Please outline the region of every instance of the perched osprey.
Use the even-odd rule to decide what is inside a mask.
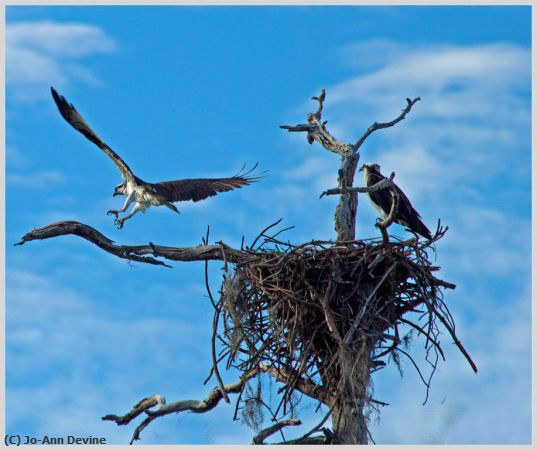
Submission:
[[[118,210],[109,210],[107,214],[114,214],[117,227],[121,229],[126,221],[139,211],[145,212],[150,206],[165,206],[179,214],[179,210],[175,207],[174,202],[191,200],[196,202],[219,193],[242,187],[256,181],[259,177],[246,177],[253,169],[245,173],[241,173],[229,178],[210,178],[186,179],[153,183],[146,182],[136,176],[125,162],[103,141],[97,136],[77,111],[73,105],[69,103],[51,87],[52,96],[63,118],[75,129],[100,148],[114,163],[118,168],[125,182],[116,186],[113,195],[123,195],[127,198],[122,208]],[[136,203],[130,213],[122,218],[118,217],[119,213],[126,211],[132,202]]]
[[[411,231],[431,240],[432,238],[430,231],[423,223],[419,214],[413,207],[408,198],[396,184],[395,188],[399,195],[399,200],[397,209],[395,215],[394,221],[406,227]],[[368,194],[371,202],[380,215],[382,219],[386,218],[391,210],[392,202],[392,197],[388,187],[375,192],[369,192]],[[380,173],[380,165],[366,162],[359,170],[364,172],[365,183],[368,188],[387,178]]]

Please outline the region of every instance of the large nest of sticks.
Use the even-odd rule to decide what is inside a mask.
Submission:
[[[435,244],[446,232],[439,226],[431,242],[414,239],[384,243],[380,240],[358,241],[340,243],[317,241],[298,246],[267,238],[259,248],[250,251],[252,257],[236,265],[233,275],[224,279],[220,303],[224,316],[224,344],[228,365],[246,372],[262,364],[269,366],[286,380],[280,405],[285,409],[291,405],[293,391],[306,383],[319,388],[316,397],[329,405],[336,401],[334,394],[345,391],[341,383],[354,386],[357,377],[368,383],[370,372],[382,367],[391,356],[397,363],[400,351],[404,353],[407,336],[399,336],[400,325],[424,337],[427,350],[444,357],[439,340],[440,324],[456,339],[453,321],[443,298],[442,289],[456,287],[435,277],[434,272],[438,270],[429,259]],[[372,399],[362,399],[365,404]]]

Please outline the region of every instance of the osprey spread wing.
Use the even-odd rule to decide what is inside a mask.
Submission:
[[[415,210],[407,197],[399,187],[395,184],[395,188],[399,196],[399,200],[397,209],[395,215],[394,221],[406,227],[413,232],[419,234],[427,239],[432,239],[431,233],[422,221],[419,213]],[[392,204],[392,197],[388,188],[377,191],[368,193],[371,202],[384,220],[389,214]],[[363,165],[359,170],[364,172],[365,183],[367,187],[371,187],[385,178],[380,172],[380,165],[369,163]]]
[[[109,210],[108,214],[116,215],[115,224],[122,229],[123,223],[139,211],[145,212],[151,206],[165,206],[176,212],[179,212],[173,202],[193,200],[195,202],[205,199],[218,193],[240,188],[258,180],[260,177],[248,176],[254,168],[245,173],[240,173],[230,178],[208,178],[186,179],[153,183],[146,182],[135,175],[129,167],[89,126],[72,104],[68,103],[66,99],[51,88],[53,98],[63,118],[74,128],[99,147],[114,163],[118,168],[125,182],[115,187],[114,196],[123,194],[126,198],[123,208],[116,210]],[[129,214],[121,218],[118,217],[119,213],[126,211],[129,206],[134,201],[135,205]]]

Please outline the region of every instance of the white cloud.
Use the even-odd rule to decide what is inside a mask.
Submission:
[[[61,171],[55,170],[50,170],[48,171],[42,171],[30,174],[8,174],[6,177],[6,181],[8,185],[16,186],[19,188],[46,189],[64,183],[66,179],[65,175]]]
[[[447,218],[453,225],[446,236],[442,246],[446,267],[451,267],[453,271],[466,278],[472,277],[477,283],[483,275],[494,275],[497,281],[514,276],[526,278],[530,273],[531,254],[530,250],[531,220],[518,217],[512,214],[507,214],[498,209],[493,209],[484,205],[471,208],[459,207],[460,211],[456,215],[452,214]]]
[[[19,148],[18,148],[11,145],[6,147],[6,151],[5,155],[6,161],[6,165],[9,169],[10,167],[19,169],[25,167],[28,163],[28,159]]]
[[[529,124],[529,101],[522,96],[517,95],[517,90],[529,89],[531,73],[530,68],[530,50],[506,44],[494,44],[470,47],[434,46],[413,48],[384,41],[383,47],[392,49],[376,55],[380,67],[342,82],[328,90],[328,101],[339,116],[335,119],[348,130],[357,133],[357,124],[363,124],[364,130],[369,124],[363,120],[372,122],[376,120],[390,120],[397,112],[397,106],[404,107],[404,98],[421,96],[423,101],[417,104],[410,116],[413,122],[428,123],[440,119],[448,131],[454,131],[452,125],[468,120],[472,126],[481,125],[492,128],[499,125],[503,130],[512,126],[514,131]],[[381,131],[388,135],[387,139],[398,137],[408,125],[398,125],[397,130]],[[372,51],[377,51],[378,42],[372,42]],[[357,56],[357,60],[362,61],[364,49]],[[426,134],[427,127],[418,131]],[[365,43],[361,46],[366,49],[369,44]],[[351,135],[351,140],[359,137]]]
[[[77,61],[94,54],[114,52],[117,45],[103,30],[95,26],[83,24],[43,21],[41,22],[23,22],[6,25],[6,57],[7,65],[6,82],[15,99],[22,101],[29,102],[48,96],[48,88],[52,85],[62,88],[74,80],[95,84],[99,80],[86,66]]]
[[[82,24],[62,24],[47,21],[19,23],[7,25],[7,43],[11,47],[29,48],[44,52],[57,57],[79,57],[94,53],[109,52],[116,49],[115,43],[98,27]]]

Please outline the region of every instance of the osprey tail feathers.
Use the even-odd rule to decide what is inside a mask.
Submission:
[[[405,226],[411,231],[420,235],[429,240],[431,240],[432,236],[430,231],[427,227],[421,220],[419,217],[415,217],[414,220],[403,223],[401,225]]]
[[[176,206],[173,203],[167,202],[163,204],[173,211],[179,214],[180,213]]]

